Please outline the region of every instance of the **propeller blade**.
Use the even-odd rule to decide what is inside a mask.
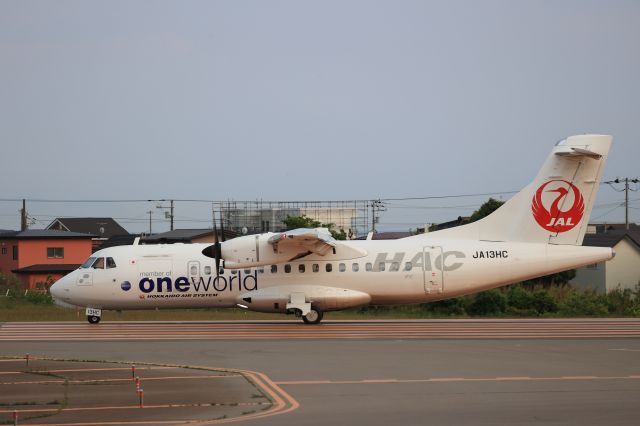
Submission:
[[[222,215],[222,210],[220,213],[220,217],[221,227],[220,225],[221,231],[221,236],[222,242],[225,242],[226,240],[226,238],[224,230],[224,221]]]
[[[214,244],[212,248],[213,256],[215,260],[216,272],[216,277],[219,277],[220,271],[220,263],[221,251],[220,242],[218,236],[215,214],[215,209],[213,212],[213,224]]]

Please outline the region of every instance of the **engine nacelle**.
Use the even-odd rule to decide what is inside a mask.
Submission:
[[[275,264],[290,261],[291,254],[277,252],[277,247],[269,243],[268,240],[274,233],[264,233],[264,234],[241,236],[225,242],[221,244],[221,256],[224,261],[224,267],[227,269],[238,269]]]
[[[370,294],[354,290],[333,287],[310,285],[286,285],[281,286],[271,287],[245,293],[240,295],[237,300],[238,304],[250,310],[262,312],[281,313],[286,312],[286,306],[291,300],[291,295],[295,293],[304,293],[306,302],[324,311],[331,311],[345,309],[365,305],[371,302]]]

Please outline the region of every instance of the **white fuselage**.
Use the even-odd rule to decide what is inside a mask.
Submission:
[[[438,239],[435,233],[389,241],[349,241],[340,243],[366,251],[366,256],[345,260],[329,253],[320,260],[301,260],[270,266],[225,271],[216,277],[215,261],[201,253],[207,244],[138,245],[114,247],[98,251],[92,257],[112,258],[115,268],[80,268],[57,282],[52,293],[57,300],[73,305],[105,309],[135,309],[213,307],[232,307],[248,304],[242,301],[244,297],[261,294],[271,288],[280,289],[287,293],[300,292],[308,294],[311,300],[319,290],[334,289],[344,292],[331,296],[338,301],[324,310],[335,310],[358,305],[419,303],[458,296],[610,259],[614,255],[610,248],[528,243],[474,241],[453,239]],[[283,312],[285,307],[276,305],[260,311]]]

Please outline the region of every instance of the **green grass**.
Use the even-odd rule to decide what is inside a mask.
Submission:
[[[332,320],[451,318],[488,317],[494,318],[533,317],[601,317],[616,316],[640,317],[640,289],[611,292],[605,296],[590,292],[580,292],[567,287],[552,287],[514,285],[500,289],[496,289],[473,295],[424,304],[377,307],[367,307],[337,312],[326,313],[325,319]],[[119,312],[111,311],[103,311],[103,321],[200,321],[223,320],[297,320],[291,315],[258,313],[236,308],[224,309],[218,308],[195,309],[136,310]],[[23,293],[15,292],[13,296],[6,297],[3,292],[0,296],[0,322],[43,321],[86,321],[84,309],[63,309],[52,304],[50,298],[45,294],[30,294],[25,297]]]

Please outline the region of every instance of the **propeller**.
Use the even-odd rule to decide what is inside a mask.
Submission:
[[[221,249],[221,244],[219,240],[218,235],[217,227],[215,217],[215,210],[213,213],[213,230],[214,244],[207,247],[202,251],[202,254],[208,257],[215,259],[216,272],[216,276],[219,277],[220,273]],[[224,231],[221,219],[221,231],[223,232],[222,237],[224,242]]]
[[[214,226],[213,231],[214,229],[214,241],[213,252],[215,261],[216,269],[216,276],[219,276],[220,270],[221,247],[221,244],[219,240],[218,234],[215,217],[215,212],[214,215],[214,223],[213,221]]]
[[[220,213],[221,231],[221,236],[222,242],[225,242],[226,240],[226,238],[224,230],[224,221],[222,215],[222,209]]]

